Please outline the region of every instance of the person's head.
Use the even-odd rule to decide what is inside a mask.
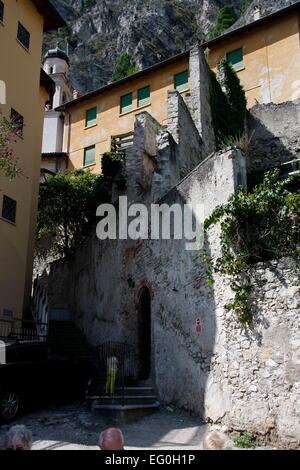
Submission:
[[[32,433],[23,425],[16,425],[11,427],[6,436],[4,444],[6,450],[31,450],[32,440]]]
[[[117,428],[109,428],[100,433],[99,444],[101,450],[113,450],[115,451],[120,450],[124,450],[124,438],[121,430]]]
[[[230,440],[227,436],[227,435],[221,432],[217,431],[211,431],[206,434],[203,441],[203,450],[224,450],[232,448],[232,444]]]

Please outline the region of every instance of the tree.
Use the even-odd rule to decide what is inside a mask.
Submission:
[[[15,178],[17,175],[22,174],[22,170],[18,165],[18,161],[14,154],[13,145],[16,142],[15,125],[9,121],[0,113],[0,170],[5,176],[11,180]]]
[[[237,74],[231,65],[227,60],[223,60],[219,65],[222,69],[222,74],[223,79],[221,84],[224,88],[225,94],[226,94],[231,111],[230,115],[231,135],[236,138],[240,137],[243,133],[245,129],[245,123],[247,108],[247,101],[244,89],[241,85],[240,80]]]
[[[126,186],[126,174],[124,170],[124,152],[108,152],[103,155],[102,162],[102,174],[98,175],[93,174],[89,171],[77,170],[49,177],[40,187],[38,214],[37,235],[39,240],[45,237],[50,237],[52,242],[51,251],[61,256],[67,256],[76,250],[96,224],[96,209],[100,204],[110,202],[113,184],[122,189]]]
[[[115,65],[113,73],[113,81],[116,81],[126,77],[135,73],[139,71],[132,57],[127,53],[122,53],[117,59]]]
[[[212,39],[220,35],[224,32],[229,28],[237,21],[238,17],[233,6],[229,5],[225,5],[218,13],[217,24],[211,29],[209,33],[209,37]]]
[[[94,174],[81,170],[77,170],[64,174],[58,174],[47,179],[45,183],[41,185],[39,197],[38,224],[38,239],[48,236],[52,237],[53,244],[52,248],[56,253],[66,256],[75,250],[85,238],[90,229],[96,221],[96,209],[99,204],[106,202],[108,193],[105,189],[103,176]]]

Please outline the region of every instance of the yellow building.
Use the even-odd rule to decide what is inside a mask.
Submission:
[[[167,91],[176,88],[184,95],[188,94],[189,88],[189,53],[184,53],[137,73],[129,77],[110,84],[66,104],[56,109],[65,111],[65,126],[63,151],[69,155],[68,169],[87,167],[96,172],[101,172],[101,157],[105,151],[111,151],[111,138],[122,136],[125,144],[127,135],[132,133],[136,114],[144,110],[150,113],[162,125],[167,125]]]
[[[204,48],[209,50],[209,64],[215,72],[219,61],[225,57],[231,62],[236,71],[245,90],[249,108],[258,103],[279,103],[300,98],[300,20],[299,16],[300,8],[300,1],[288,7],[268,16],[262,17],[251,23],[221,36],[204,44]]]
[[[161,125],[167,124],[167,91],[176,88],[185,96],[189,94],[189,57],[189,52],[185,52],[122,80],[110,84],[60,106],[57,110],[64,112],[65,123],[63,151],[69,156],[68,169],[86,167],[95,172],[101,171],[101,155],[111,149],[111,137],[122,135],[124,144],[129,139],[134,127],[135,114],[146,109]],[[219,61],[226,56],[237,72],[246,92],[249,108],[258,103],[277,103],[300,98],[300,40],[299,19],[300,1],[293,5],[203,44],[204,51],[209,49],[209,63],[214,72]]]
[[[1,110],[8,119],[15,118],[20,125],[15,138],[14,151],[25,176],[21,176],[12,181],[0,174],[0,320],[20,319],[23,313],[28,312],[32,277],[33,251],[34,253],[37,203],[39,184],[41,146],[45,103],[49,98],[49,94],[52,90],[52,83],[44,72],[41,73],[41,54],[44,31],[52,30],[65,24],[48,0],[0,0],[0,81],[5,84],[6,92],[2,97]]]

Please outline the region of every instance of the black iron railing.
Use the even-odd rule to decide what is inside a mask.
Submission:
[[[48,329],[48,324],[44,323],[36,323],[32,321],[27,320],[13,319],[0,319],[0,339],[13,339],[23,341],[44,341],[47,339]]]
[[[91,387],[89,391],[89,395],[95,395],[112,397],[117,396],[121,397],[125,395],[125,388],[136,385],[137,379],[136,355],[132,347],[126,344],[118,342],[107,342],[100,345],[97,349],[97,360],[95,363],[95,370],[93,376]]]

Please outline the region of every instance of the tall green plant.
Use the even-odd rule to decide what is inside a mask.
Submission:
[[[236,73],[230,64],[226,60],[222,60],[218,66],[219,81],[214,72],[211,72],[210,79],[210,101],[212,116],[212,122],[216,139],[217,147],[222,149],[223,143],[232,140],[239,140],[243,134],[245,129],[245,122],[247,110],[247,102],[244,90]]]

